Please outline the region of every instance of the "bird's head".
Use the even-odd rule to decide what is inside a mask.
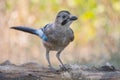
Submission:
[[[64,26],[69,26],[73,21],[77,20],[77,17],[73,15],[68,11],[64,10],[63,10],[59,12],[58,13],[56,17],[55,22],[57,25]]]

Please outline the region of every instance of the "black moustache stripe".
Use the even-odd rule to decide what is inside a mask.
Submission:
[[[67,18],[66,20],[65,20],[60,24],[64,25],[68,22]]]

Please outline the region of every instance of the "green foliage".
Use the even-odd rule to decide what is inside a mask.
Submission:
[[[5,6],[7,10],[9,10],[13,7],[12,6],[9,0],[5,2]]]

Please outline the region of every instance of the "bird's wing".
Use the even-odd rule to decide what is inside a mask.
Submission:
[[[37,36],[40,36],[42,40],[47,41],[48,41],[48,36],[46,34],[46,30],[49,26],[51,24],[48,24],[46,25],[42,28],[39,29],[35,32],[39,35]]]
[[[74,33],[72,29],[70,27],[69,32],[69,36],[71,41],[75,40],[74,39]]]

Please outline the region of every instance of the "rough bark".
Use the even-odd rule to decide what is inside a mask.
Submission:
[[[75,65],[65,65],[68,70],[69,71],[62,71],[62,69],[57,70],[59,71],[54,72],[52,71],[48,68],[46,68],[36,63],[28,63],[20,65],[16,65],[11,63],[8,61],[5,62],[1,64],[0,65],[0,80],[119,80],[120,76],[120,71],[114,68],[116,67],[112,66],[105,66],[107,65],[98,68],[94,67],[89,68],[89,67],[81,65],[73,64]]]

